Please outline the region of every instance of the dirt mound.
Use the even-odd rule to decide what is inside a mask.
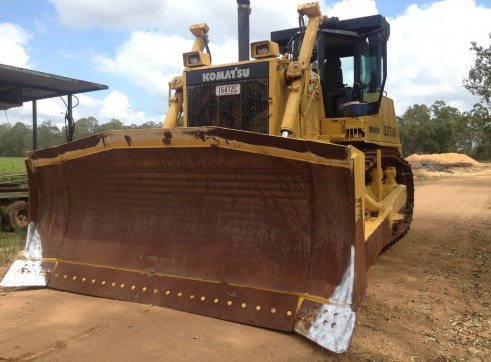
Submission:
[[[479,162],[464,154],[454,153],[445,153],[441,154],[433,154],[425,155],[413,154],[407,157],[406,160],[413,165],[427,165],[452,166],[478,166],[482,165]]]

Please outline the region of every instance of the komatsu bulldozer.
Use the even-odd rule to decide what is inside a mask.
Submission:
[[[340,353],[348,349],[356,317],[355,311],[367,287],[367,269],[382,251],[407,233],[412,217],[414,193],[411,168],[402,157],[393,101],[386,96],[388,21],[379,15],[343,20],[322,15],[317,2],[298,5],[299,27],[272,32],[269,40],[249,43],[249,1],[238,0],[239,62],[212,66],[207,24],[195,24],[190,29],[195,38],[192,50],[183,54],[184,71],[169,84],[169,109],[162,129],[150,129],[110,131],[27,154],[30,200],[30,221],[24,259],[15,262],[3,280],[3,285],[35,285],[101,297],[151,304],[203,315],[283,331],[295,331],[327,349]]]

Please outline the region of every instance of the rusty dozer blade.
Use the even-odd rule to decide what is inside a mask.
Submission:
[[[36,253],[26,259],[39,262],[48,287],[95,296],[156,305],[227,320],[285,331],[294,330],[330,350],[341,353],[348,348],[355,320],[352,308],[366,289],[366,277],[363,223],[364,156],[354,148],[318,142],[284,138],[213,127],[111,131],[59,146],[30,153],[28,162],[30,201],[29,245],[35,245]]]

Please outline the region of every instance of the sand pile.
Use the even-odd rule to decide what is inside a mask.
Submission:
[[[420,165],[437,165],[450,167],[453,166],[478,166],[482,165],[479,162],[464,154],[454,153],[445,153],[441,154],[432,154],[426,155],[412,154],[405,159],[410,163],[415,166]]]

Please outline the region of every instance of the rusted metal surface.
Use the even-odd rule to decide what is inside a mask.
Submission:
[[[390,238],[392,234],[392,229],[390,224],[389,219],[385,219],[369,237],[366,242],[366,264],[367,268],[368,268],[375,263],[376,259],[381,252],[386,247],[387,243]]]
[[[99,296],[107,298],[155,305],[252,325],[287,331],[292,331],[298,299],[296,295],[280,293],[248,287],[212,282],[203,280],[161,275],[155,273],[151,274],[140,273],[136,271],[110,269],[93,266],[65,263],[61,262],[52,276],[49,286],[53,288],[85,294]]]
[[[97,296],[157,305],[228,320],[281,330],[292,330],[299,316],[299,306],[307,300],[324,305],[331,303],[344,306],[349,313],[352,305],[358,301],[366,288],[361,187],[355,180],[353,157],[349,147],[207,127],[169,130],[129,130],[105,133],[56,147],[31,153],[28,161],[31,198],[31,233],[40,244],[41,259],[55,262],[56,266],[48,279],[48,287]]]

